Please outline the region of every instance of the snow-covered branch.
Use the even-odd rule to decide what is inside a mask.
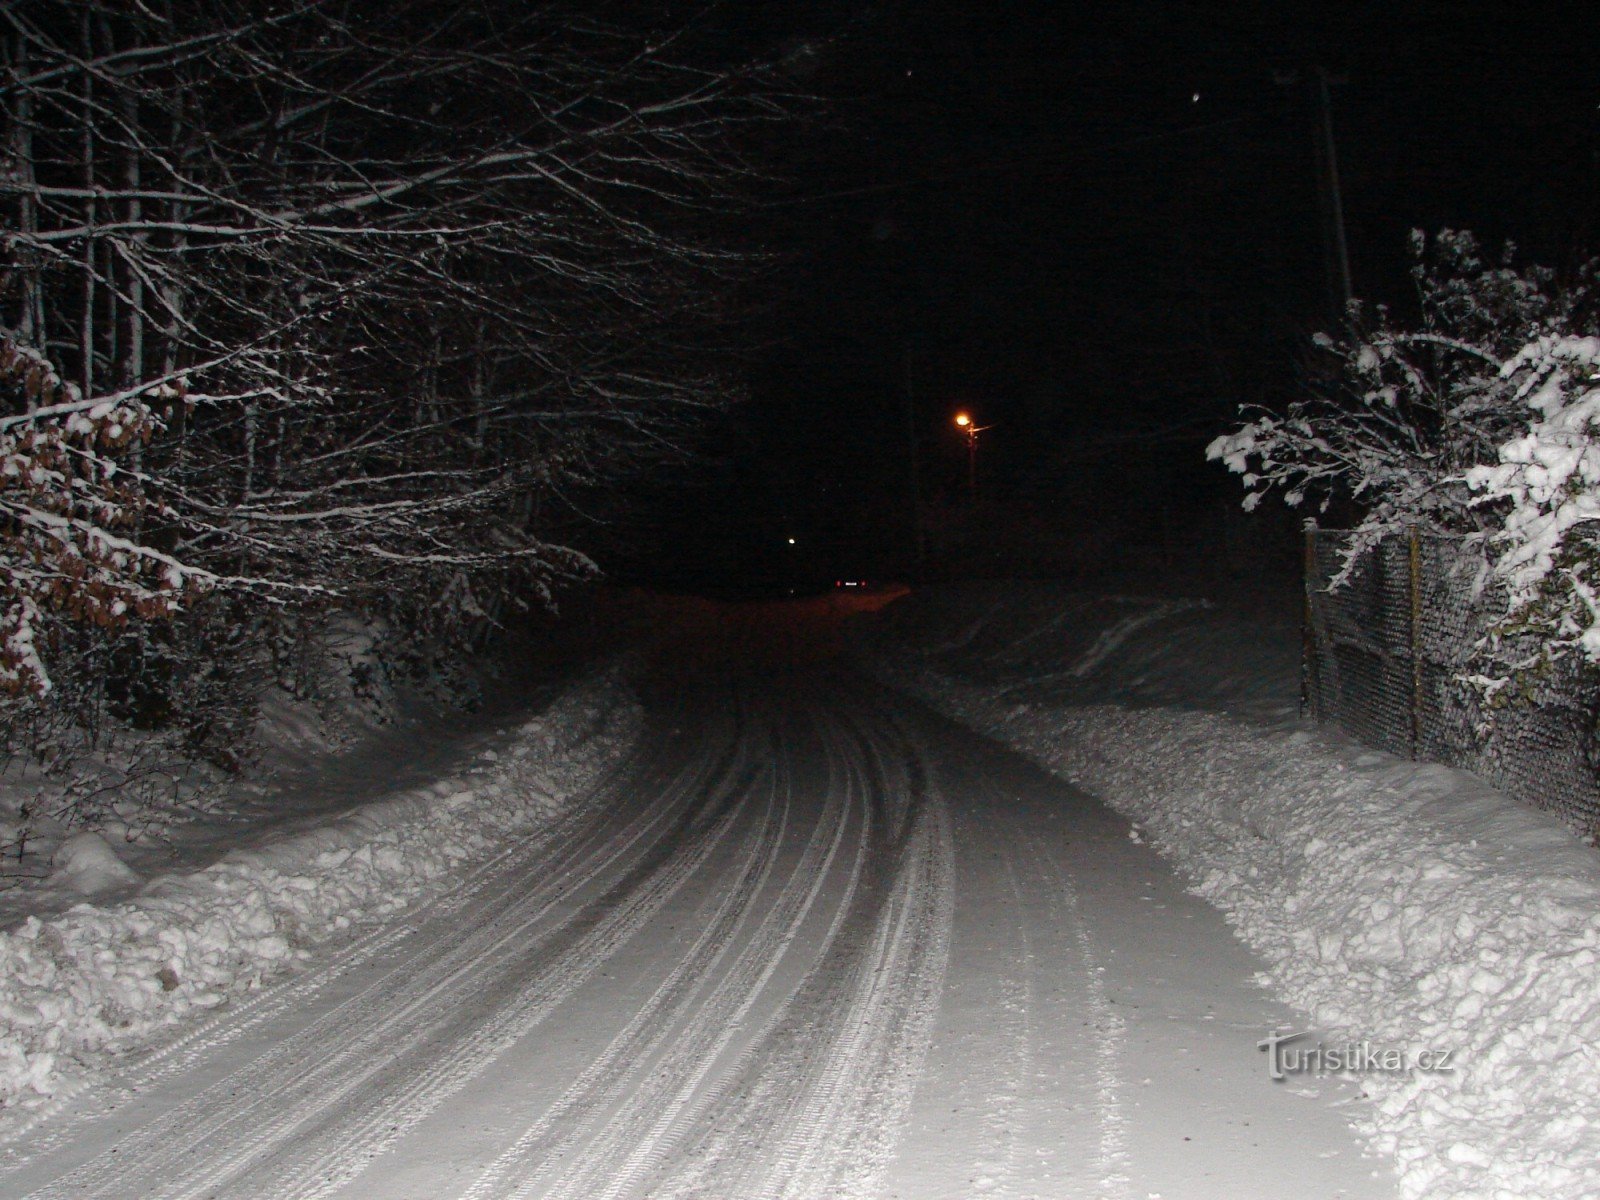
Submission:
[[[234,597],[248,614],[292,596],[321,596],[450,633],[594,567],[563,540],[584,490],[615,488],[688,454],[698,428],[737,399],[732,297],[763,263],[734,221],[762,177],[763,141],[792,108],[767,69],[735,58],[712,20],[661,7],[494,0],[465,7],[440,0],[170,0],[122,7],[95,0],[40,0],[0,9],[0,325],[9,330],[0,440],[8,457],[0,524],[17,557],[5,599],[12,690],[39,691],[55,639],[35,636],[38,622],[172,617],[198,592]]]
[[[1281,411],[1256,411],[1239,429],[1214,439],[1206,453],[1243,477],[1248,509],[1276,490],[1291,507],[1306,504],[1321,514],[1338,502],[1356,509],[1345,574],[1377,543],[1406,529],[1455,534],[1482,534],[1493,528],[1493,517],[1465,483],[1467,471],[1495,460],[1497,447],[1527,427],[1526,412],[1508,397],[1500,365],[1529,340],[1561,327],[1572,316],[1578,297],[1553,286],[1551,273],[1538,267],[1516,269],[1509,262],[1486,268],[1472,235],[1446,230],[1431,242],[1414,234],[1415,270],[1422,311],[1421,329],[1401,328],[1387,310],[1352,306],[1344,336],[1315,338],[1320,355],[1303,390]]]
[[[1561,283],[1545,268],[1501,265],[1486,268],[1470,235],[1445,231],[1429,246],[1416,234],[1417,277],[1424,327],[1403,330],[1381,309],[1370,322],[1357,306],[1344,339],[1317,339],[1338,370],[1320,377],[1282,412],[1256,412],[1242,427],[1211,442],[1207,453],[1244,478],[1247,509],[1276,489],[1291,505],[1313,500],[1321,512],[1338,500],[1355,507],[1356,521],[1336,587],[1374,545],[1407,529],[1462,535],[1489,553],[1489,567],[1507,597],[1503,613],[1480,647],[1485,659],[1471,679],[1486,691],[1498,691],[1511,676],[1573,650],[1600,663],[1600,315],[1596,308],[1597,264],[1587,264]]]

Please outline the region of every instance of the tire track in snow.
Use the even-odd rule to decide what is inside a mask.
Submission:
[[[988,1098],[989,1108],[985,1118],[988,1134],[1003,1151],[1003,1160],[995,1164],[982,1160],[973,1164],[980,1173],[973,1181],[973,1187],[988,1196],[1016,1195],[1016,1182],[1021,1174],[1021,1123],[1016,1108],[1022,1102],[1033,1058],[1033,1044],[1036,1034],[1033,1024],[1037,1003],[1037,977],[1027,970],[1034,959],[1034,933],[1025,915],[1028,903],[1014,856],[1004,861],[1005,879],[1015,917],[1016,956],[1007,972],[994,983],[1002,999],[993,1024],[1006,1027],[1006,1051],[997,1064],[1000,1076]],[[986,1174],[991,1167],[999,1174],[997,1179]]]
[[[899,846],[896,888],[879,920],[871,962],[842,1045],[820,1069],[806,1119],[798,1126],[758,1194],[765,1199],[859,1196],[874,1183],[891,1148],[900,1117],[909,1105],[914,1075],[926,1054],[944,978],[953,914],[953,853],[948,816],[942,800],[934,795],[922,759],[910,757],[911,737],[906,727],[890,718],[886,734],[858,715],[853,722],[866,762],[867,787],[880,797],[892,844]],[[897,750],[907,763],[905,787],[895,786],[892,766]]]
[[[292,1012],[300,1011],[332,984],[400,947],[428,926],[465,910],[469,927],[506,902],[502,894],[485,901],[482,891],[490,886],[506,893],[508,879],[519,882],[528,865],[551,856],[553,846],[582,832],[593,820],[592,811],[608,806],[620,782],[641,767],[644,749],[636,746],[592,785],[590,802],[574,807],[506,849],[473,866],[451,889],[400,918],[389,918],[349,941],[319,945],[317,962],[257,991],[231,998],[216,1011],[153,1046],[129,1054],[109,1070],[96,1090],[68,1112],[51,1116],[40,1131],[35,1123],[14,1125],[0,1143],[6,1155],[1,1180],[69,1142],[140,1095],[185,1072],[211,1054]],[[454,780],[432,789],[441,799],[460,789]]]
[[[748,913],[752,897],[770,872],[788,819],[787,806],[777,804],[775,781],[769,781],[766,803],[758,826],[745,841],[737,871],[738,882],[725,893],[712,919],[629,1028],[648,1026],[649,1015],[677,1000],[682,1003],[682,993],[698,984],[707,951],[715,958],[725,952],[727,938]],[[302,1169],[302,1174],[311,1175],[332,1170],[345,1154],[362,1154],[370,1158],[396,1136],[378,1137],[391,1117],[382,1110],[344,1138],[344,1144],[330,1148],[324,1155],[322,1168],[315,1165]],[[733,799],[740,801],[729,817],[743,813],[749,793],[748,787]],[[425,1114],[417,1106],[407,1110],[412,1125]],[[297,1196],[326,1195],[326,1188],[292,1193]],[[696,860],[695,869],[703,864],[703,858]],[[632,1058],[624,1065],[633,1066]]]
[[[658,866],[673,859],[672,840],[685,838],[699,809],[693,802],[705,781],[739,766],[737,738],[721,754],[703,751],[663,789],[665,803],[637,805],[633,811],[577,820],[545,868],[543,881],[529,889],[521,861],[504,870],[470,907],[483,921],[462,937],[460,916],[452,904],[432,926],[415,953],[424,956],[430,947],[449,947],[432,964],[428,980],[418,981],[414,964],[404,962],[306,1028],[80,1168],[33,1194],[39,1200],[88,1195],[182,1195],[213,1185],[294,1128],[308,1124],[393,1059],[383,1048],[413,1040],[418,1029],[449,1022],[459,1005],[504,974],[508,948],[542,950],[595,906],[585,905],[563,915],[556,910],[586,883],[654,849]],[[198,1181],[185,1175],[214,1143],[220,1152]],[[608,935],[620,932],[620,924],[602,922]],[[592,953],[604,938],[591,938],[584,947]],[[664,874],[681,882],[684,869]],[[254,1197],[264,1194],[254,1185],[244,1193]]]
[[[1032,943],[1024,895],[1029,887],[1044,904],[1044,920],[1035,928],[1048,932],[1048,944],[1065,959],[1059,969],[1064,979],[1075,984],[1073,1003],[1081,1007],[1077,1027],[1089,1029],[1092,1042],[1073,1055],[1090,1078],[1081,1087],[1093,1111],[1093,1134],[1085,1140],[1089,1159],[1085,1166],[1097,1200],[1121,1200],[1129,1196],[1128,1122],[1123,1099],[1126,1088],[1122,1065],[1126,1057],[1126,1022],[1111,1002],[1105,980],[1107,970],[1096,947],[1073,870],[1062,858],[1062,848],[1071,843],[1052,830],[1048,836],[1020,821],[1003,832],[1012,890],[1021,911],[1020,925],[1026,945]],[[988,794],[987,804],[998,814],[1006,814],[1016,797],[1000,788],[987,773],[958,760],[951,764],[960,783]],[[984,1195],[1034,1197],[1040,1193],[1015,1155],[1008,1157],[1006,1173],[989,1180]],[[1026,998],[1024,1019],[1044,1007],[1037,995]]]
[[[673,836],[651,848],[650,859],[552,934],[531,941],[528,951],[503,957],[499,952],[521,941],[508,939],[463,974],[463,983],[447,998],[431,1002],[422,1017],[402,1033],[402,1052],[344,1082],[334,1095],[317,1086],[321,1113],[314,1123],[297,1107],[285,1112],[269,1137],[258,1138],[253,1153],[235,1153],[209,1173],[209,1179],[159,1194],[171,1200],[237,1194],[252,1200],[303,1200],[328,1195],[356,1177],[377,1155],[464,1086],[578,988],[658,912],[736,828],[739,797],[755,768],[748,768],[718,800],[712,823],[701,827],[689,845]],[[255,1160],[237,1189],[216,1190],[216,1181],[242,1173],[247,1160]]]
[[[914,1098],[913,1121],[882,1183],[889,1194],[907,1197],[930,1195],[1028,1200],[1067,1195],[1128,1200],[1127,1033],[1108,991],[1102,956],[1080,893],[1084,855],[1096,855],[1100,831],[1076,830],[1056,802],[1039,803],[1009,761],[993,757],[983,742],[950,741],[947,723],[914,705],[901,709],[921,743],[933,748],[934,779],[949,798],[960,852],[955,890],[965,898],[956,926],[946,1011],[927,1073]]]
[[[306,1004],[326,1010],[254,1058],[33,1194],[36,1200],[83,1196],[304,1200],[334,1195],[453,1096],[506,1056],[532,1029],[641,932],[711,861],[719,865],[688,893],[700,925],[690,943],[637,952],[660,966],[643,1005],[548,1110],[484,1174],[472,1200],[548,1194],[594,1200],[685,1195],[843,1200],[868,1194],[895,1137],[928,1045],[949,947],[953,847],[944,801],[929,784],[925,730],[887,712],[876,694],[853,685],[780,700],[756,699],[682,743],[656,736],[636,779],[617,782],[614,810],[564,819],[401,925],[346,945],[360,957],[293,978],[134,1065],[163,1086],[230,1040],[269,1037]]]
[[[930,796],[922,760],[909,758],[903,787],[895,788],[881,768],[886,756],[882,717],[867,716],[850,730],[852,788],[859,787],[867,800],[869,845],[855,896],[837,911],[823,955],[701,1114],[701,1136],[680,1155],[680,1167],[651,1182],[647,1195],[665,1200],[670,1197],[850,1197],[869,1194],[910,1096],[913,1077],[925,1055],[948,951],[952,849],[942,801]],[[890,757],[906,760],[907,749],[896,736]]]
[[[407,1062],[420,1058],[433,1064],[422,1069],[398,1065],[384,1074],[399,1077],[376,1098],[353,1097],[342,1105],[328,1133],[320,1129],[310,1138],[296,1139],[282,1154],[289,1162],[263,1180],[260,1168],[251,1176],[246,1196],[312,1200],[337,1192],[371,1161],[470,1082],[582,984],[657,913],[733,829],[735,814],[729,813],[694,850],[681,853],[670,872],[628,897],[622,906],[589,936],[576,941],[534,985],[520,992],[467,1040],[455,1036],[458,1018],[438,1037],[408,1048]]]
[[[1092,1168],[1104,1200],[1128,1195],[1129,1167],[1127,1119],[1122,1098],[1126,1085],[1120,1066],[1126,1055],[1126,1022],[1111,1003],[1105,984],[1106,967],[1101,963],[1071,874],[1036,833],[1024,838],[1020,853],[1023,862],[1032,865],[1029,874],[1045,884],[1075,949],[1091,1027],[1097,1035],[1093,1051],[1095,1117],[1097,1132]]]
[[[932,1029],[947,955],[951,892],[947,882],[952,852],[941,806],[929,806],[925,821],[913,836],[913,864],[906,884],[881,922],[867,986],[850,1011],[848,1031],[817,1080],[808,1109],[757,1195],[764,1200],[811,1200],[816,1197],[849,1197],[867,1194],[892,1147],[900,1116],[909,1104],[915,1069],[924,1057]]]
[[[687,1029],[663,1029],[639,1073],[645,1076],[630,1092],[623,1108],[608,1118],[599,1138],[586,1145],[581,1167],[570,1169],[547,1194],[610,1200],[639,1191],[650,1174],[689,1133],[705,1102],[704,1085],[763,993],[826,886],[849,827],[853,804],[849,790],[829,787],[826,804],[801,855],[757,929],[698,1010],[687,1014]],[[780,761],[789,761],[786,781],[792,789],[795,781],[793,746],[781,746]],[[532,1178],[511,1194],[519,1200],[535,1195]],[[856,879],[863,845],[858,844],[850,875]],[[838,749],[827,740],[824,745],[831,768]],[[664,1055],[652,1070],[648,1065],[655,1053]]]

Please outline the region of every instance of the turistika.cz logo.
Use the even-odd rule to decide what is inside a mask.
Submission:
[[[1319,1074],[1405,1074],[1413,1072],[1448,1074],[1454,1071],[1454,1050],[1430,1048],[1414,1051],[1403,1048],[1379,1046],[1365,1041],[1329,1046],[1321,1041],[1302,1045],[1312,1032],[1282,1034],[1275,1031],[1256,1045],[1266,1053],[1269,1078],[1280,1082],[1292,1075]]]

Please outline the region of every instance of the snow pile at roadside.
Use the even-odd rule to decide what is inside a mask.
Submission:
[[[991,685],[995,693],[1023,701],[1076,706],[1109,702],[1131,707],[1171,706],[1216,708],[1272,720],[1298,711],[1300,634],[1293,605],[1286,605],[1288,621],[1244,620],[1222,612],[1204,600],[1164,599],[1077,593],[1058,585],[977,583],[942,587],[917,593],[887,609],[873,638],[916,649],[922,663],[969,682]]]
[[[446,890],[467,862],[487,858],[514,836],[547,821],[567,799],[587,787],[636,742],[643,714],[613,670],[577,684],[536,717],[495,737],[455,776],[400,793],[263,848],[232,853],[205,871],[153,880],[130,902],[104,908],[86,904],[46,921],[33,918],[0,938],[0,1107],[36,1110],[76,1088],[94,1051],[127,1047],[196,1010],[210,1009],[308,956],[310,948],[356,923],[396,912]]]
[[[1359,1043],[1408,1053],[1451,1051],[1453,1072],[1360,1073],[1372,1106],[1359,1118],[1377,1150],[1393,1155],[1406,1197],[1565,1197],[1600,1194],[1600,861],[1547,814],[1517,806],[1469,775],[1436,765],[1410,763],[1284,722],[1268,725],[1201,708],[1220,705],[1210,679],[1233,666],[1219,643],[1185,650],[1169,638],[1156,656],[1195,675],[1197,704],[1190,708],[1018,701],[1018,694],[1050,694],[1049,676],[1072,678],[1076,649],[1011,678],[944,643],[935,652],[945,671],[902,659],[896,677],[952,715],[1018,748],[1126,814],[1268,962],[1272,989],[1311,1016],[1323,1044],[1332,1050]],[[1084,673],[1100,676],[1099,697],[1114,695],[1102,661]],[[1097,642],[1093,628],[1073,633],[1077,647]],[[1129,677],[1123,685],[1135,697],[1149,682]],[[981,635],[968,626],[960,633],[968,646]]]
[[[293,687],[281,680],[264,687],[253,706],[239,697],[217,707],[217,726],[231,729],[233,736],[197,752],[189,717],[156,729],[139,728],[103,713],[93,733],[72,722],[58,723],[47,742],[31,744],[22,736],[0,774],[0,878],[13,890],[0,901],[0,923],[8,923],[36,904],[36,887],[69,839],[86,829],[100,833],[110,844],[147,846],[183,836],[193,818],[224,811],[248,783],[353,746],[411,713],[467,710],[481,699],[483,663],[433,652],[413,641],[402,642],[385,623],[370,617],[335,612],[305,638],[297,653]]]

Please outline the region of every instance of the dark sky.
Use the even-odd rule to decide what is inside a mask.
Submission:
[[[681,515],[675,554],[691,574],[903,574],[910,546],[910,447],[919,457],[926,519],[973,526],[978,512],[964,492],[962,441],[948,421],[959,406],[994,424],[981,443],[983,529],[1116,526],[1120,541],[1206,541],[1197,513],[1237,501],[1236,486],[1199,453],[1239,403],[1283,396],[1309,333],[1330,323],[1321,186],[1315,147],[1314,71],[1327,70],[1355,294],[1406,303],[1406,230],[1465,225],[1494,241],[1513,236],[1535,259],[1559,265],[1592,239],[1600,140],[1600,40],[1590,5],[1033,3],[922,3],[762,8],[763,37],[815,37],[829,21],[843,29],[807,82],[834,98],[834,120],[805,143],[790,196],[770,213],[771,234],[793,252],[765,330],[772,344],[752,367],[753,404],[724,435],[725,464]]]

